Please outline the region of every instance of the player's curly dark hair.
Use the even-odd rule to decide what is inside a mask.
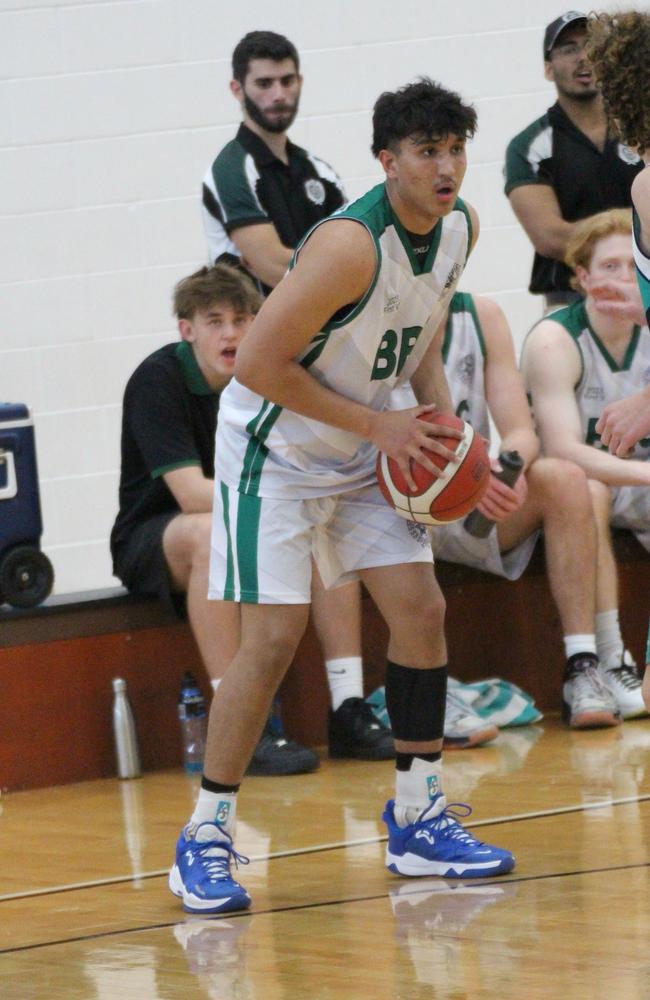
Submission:
[[[464,138],[472,138],[477,128],[477,115],[473,106],[464,104],[460,96],[426,77],[421,77],[415,82],[407,85],[394,92],[383,92],[375,103],[373,113],[373,140],[371,150],[376,157],[382,149],[394,148],[395,144],[408,136],[439,139],[451,134]]]
[[[602,92],[605,109],[614,130],[626,144],[636,147],[641,154],[650,147],[650,15],[634,11],[609,14],[605,13],[591,14],[588,23],[587,54]]]

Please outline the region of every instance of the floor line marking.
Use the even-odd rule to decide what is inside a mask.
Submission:
[[[650,793],[640,795],[564,806],[550,809],[500,816],[463,823],[466,828],[476,828],[537,819],[551,816],[588,811],[646,801],[650,800]],[[169,868],[82,882],[65,884],[20,892],[0,895],[0,903],[13,900],[95,888],[105,885],[118,885],[134,881],[155,879],[168,875]],[[259,855],[250,855],[251,863],[299,856],[374,844],[384,843],[388,839],[386,835],[377,836],[315,845]]]
[[[203,918],[214,922],[274,915],[320,908],[376,901],[390,898],[390,893],[382,892],[369,895],[299,903],[262,910],[242,911],[217,916],[213,914],[207,915]],[[642,869],[650,867],[650,862],[641,862],[636,864],[615,865],[610,867],[556,872],[517,876],[510,878],[471,880],[471,887],[493,887],[554,879]],[[50,941],[29,944],[0,949],[1,955],[85,942],[128,934],[148,932],[172,928],[182,921],[174,921],[151,924],[143,926],[122,928]],[[449,885],[437,889],[414,886],[411,894],[449,891]],[[467,881],[459,880],[463,885],[467,885]]]

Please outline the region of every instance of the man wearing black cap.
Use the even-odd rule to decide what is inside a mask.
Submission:
[[[568,11],[546,27],[543,45],[545,77],[556,85],[557,101],[546,113],[517,135],[507,147],[505,171],[505,191],[517,216],[536,249],[529,291],[544,295],[547,308],[565,304],[579,297],[570,286],[571,271],[563,262],[566,245],[577,221],[606,209],[631,206],[630,186],[642,163],[636,154],[609,133],[601,97],[585,54],[587,18],[582,12]]]

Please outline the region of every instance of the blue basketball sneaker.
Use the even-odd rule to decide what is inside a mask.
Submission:
[[[182,900],[185,912],[205,914],[247,909],[251,904],[251,898],[243,887],[230,876],[231,859],[237,863],[248,864],[249,859],[241,855],[235,850],[232,839],[220,825],[215,823],[202,823],[195,829],[193,837],[188,835],[187,828],[182,831],[176,846],[176,861],[169,874],[169,889]]]
[[[382,820],[387,824],[389,835],[386,853],[386,864],[389,870],[397,874],[409,876],[427,876],[436,875],[448,878],[460,878],[481,877],[506,873],[513,869],[515,860],[511,852],[479,841],[463,828],[456,817],[470,815],[471,807],[458,803],[447,806],[445,797],[439,793],[419,816],[417,820],[403,828],[397,826],[394,814],[394,800],[387,802]]]

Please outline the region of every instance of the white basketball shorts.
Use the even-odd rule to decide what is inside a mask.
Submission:
[[[338,586],[358,578],[360,570],[384,566],[433,561],[428,528],[400,518],[385,501],[377,484],[334,496],[297,500],[271,499],[245,495],[216,480],[213,514],[209,590],[209,599],[234,601],[242,603],[301,604],[311,601],[311,565],[313,556],[326,588]]]
[[[628,529],[634,533],[641,545],[650,553],[650,488],[643,486],[622,486],[611,488],[612,500],[612,505],[610,517],[610,524],[615,527]]]
[[[475,538],[464,529],[462,520],[443,526],[435,526],[432,530],[432,545],[435,559],[456,563],[492,573],[510,580],[517,580],[522,575],[529,563],[540,532],[536,530],[527,538],[513,548],[504,553],[500,553],[496,529],[492,530],[486,538]]]

